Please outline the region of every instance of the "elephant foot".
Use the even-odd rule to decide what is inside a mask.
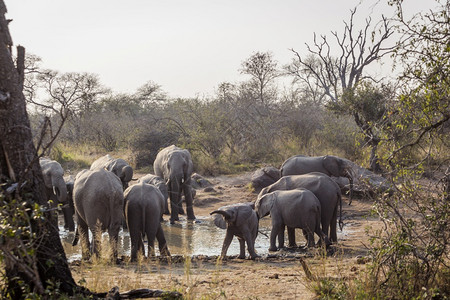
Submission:
[[[166,212],[165,210],[163,214],[166,215],[170,215],[170,212],[167,210]]]
[[[269,251],[273,252],[278,251],[278,248],[276,247],[271,247],[270,246]]]
[[[290,244],[289,243],[288,248],[297,248],[297,244],[293,243],[295,244]]]
[[[246,258],[244,254],[243,256],[239,255],[238,258],[241,259],[245,259]]]
[[[255,260],[261,258],[261,256],[257,255],[253,255],[255,256],[251,256],[251,260]]]
[[[192,215],[193,216],[188,216],[187,220],[195,221],[196,219],[196,217]]]

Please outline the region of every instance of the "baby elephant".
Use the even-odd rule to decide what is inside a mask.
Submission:
[[[321,216],[321,208],[320,203],[316,196],[311,191],[304,189],[297,189],[295,190],[284,190],[276,191],[266,194],[257,200],[255,204],[255,209],[261,218],[269,214],[271,215],[272,227],[270,238],[270,246],[269,251],[277,251],[276,242],[277,235],[284,232],[284,227],[287,226],[293,228],[302,228],[306,234],[308,247],[312,247],[315,245],[314,232],[323,240],[328,247],[330,243],[327,236],[322,231],[320,226]],[[284,234],[282,234],[280,243],[283,244],[284,240]]]
[[[164,197],[156,186],[141,182],[127,188],[124,193],[125,201],[125,214],[131,240],[131,261],[136,261],[138,252],[145,254],[143,239],[147,235],[148,245],[148,255],[155,256],[154,244],[155,236],[158,241],[159,248],[161,255],[170,256],[163,230],[160,222],[164,209]]]
[[[237,236],[240,244],[240,252],[239,259],[245,259],[245,241],[252,260],[259,256],[256,254],[254,245],[258,232],[258,217],[252,207],[253,203],[237,203],[239,204],[230,205],[222,207],[210,213],[211,214],[217,214],[214,218],[215,225],[223,229],[227,229],[225,238],[223,244],[221,255],[221,259],[225,258],[228,249],[232,241],[233,236]]]

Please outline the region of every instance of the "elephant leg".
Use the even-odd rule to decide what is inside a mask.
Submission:
[[[310,248],[315,246],[314,233],[315,232],[311,231],[308,227],[308,229],[306,229],[307,237],[307,247]]]
[[[191,186],[187,183],[186,182],[183,186],[184,193],[186,205],[187,215],[187,219],[190,220],[194,220],[196,219],[194,214],[193,207],[193,199],[192,195]]]
[[[114,262],[115,262],[118,256],[118,239],[120,228],[121,223],[116,224],[118,225],[111,227],[113,228],[108,229],[109,240],[111,249],[112,249],[113,257],[112,257]]]
[[[280,244],[280,238],[284,246],[284,224],[273,223],[272,226],[272,228],[270,236],[270,244],[269,251],[277,251],[278,249],[276,246],[276,241],[278,235],[278,240]]]
[[[66,207],[62,208],[62,210],[64,218],[64,228],[67,229],[72,232],[73,231],[75,230],[75,225],[73,217],[74,213],[74,208],[69,206],[70,207]]]
[[[288,240],[289,242],[288,247],[292,248],[296,248],[297,247],[296,242],[295,232],[295,228],[287,227],[288,236]]]
[[[77,214],[77,231],[80,238],[81,247],[82,251],[82,258],[85,260],[89,260],[91,255],[90,250],[90,245],[88,227],[87,223]]]
[[[155,255],[155,241],[157,230],[157,229],[155,226],[155,224],[151,224],[154,222],[148,222],[148,224],[146,226],[146,232],[148,244],[148,257],[154,257]],[[159,221],[158,223],[157,227],[159,225]]]
[[[178,213],[178,205],[176,202],[176,197],[173,192],[169,192],[170,204],[171,208],[171,212],[170,223],[173,224],[177,221],[179,220]]]
[[[238,237],[238,239],[240,246],[240,253],[238,257],[240,259],[245,259],[245,240],[242,238]]]
[[[224,240],[221,254],[221,258],[224,259],[226,256],[227,251],[232,241],[234,235],[230,232],[227,229],[226,235]]]
[[[307,246],[308,236],[307,231],[304,229],[302,229],[302,233],[304,238],[306,242],[305,246]]]
[[[255,251],[254,244],[254,240],[250,231],[249,232],[248,230],[244,232],[244,238],[247,244],[247,246],[251,259],[253,260],[258,257],[258,256]],[[244,251],[244,259],[245,257],[245,249]]]
[[[136,233],[134,230],[130,230],[131,248],[131,261],[136,261],[137,259],[138,253],[140,253],[144,254],[144,247],[141,233],[139,232]]]
[[[337,243],[337,210],[338,212],[337,205],[336,204],[336,208],[333,213],[331,220],[330,227],[330,231],[328,235],[328,231],[329,230],[325,231],[323,229],[322,227],[322,231],[324,231],[325,235],[330,236],[331,242],[333,243]]]
[[[101,242],[102,234],[100,226],[92,226],[91,229],[92,234],[91,253],[95,255],[96,257],[100,257],[101,249]]]
[[[167,244],[164,234],[162,226],[159,223],[158,229],[156,233],[156,238],[158,242],[158,245],[161,257],[162,256],[170,256],[170,253]]]
[[[280,225],[282,226],[279,232],[277,238],[278,236],[278,249],[280,249],[284,248],[285,234],[285,228],[286,226],[284,224]]]
[[[164,213],[162,214],[169,215],[170,215],[169,207],[168,203],[168,199],[169,198],[165,199],[164,208]]]

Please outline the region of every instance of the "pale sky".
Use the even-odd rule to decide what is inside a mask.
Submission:
[[[370,14],[375,22],[382,13],[391,17],[393,10],[386,5],[387,0],[223,0],[22,0],[4,0],[8,10],[6,17],[13,20],[9,26],[14,44],[24,46],[27,52],[42,57],[43,67],[64,72],[85,72],[98,74],[102,84],[116,92],[134,93],[138,87],[150,80],[158,84],[172,97],[191,97],[211,95],[222,81],[237,82],[247,79],[238,73],[242,62],[256,52],[271,52],[280,65],[288,64],[293,57],[291,47],[302,54],[307,54],[305,43],[313,43],[313,33],[330,35],[330,31],[343,32],[343,20],[349,19],[351,9],[359,4],[356,20],[361,23]],[[434,3],[432,0],[408,0],[411,10],[417,12]]]

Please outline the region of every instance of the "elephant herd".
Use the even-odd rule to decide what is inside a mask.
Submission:
[[[82,255],[83,259],[88,259],[93,252],[97,256],[100,252],[100,233],[108,231],[113,257],[117,258],[117,246],[118,236],[121,226],[127,226],[130,234],[131,244],[131,261],[136,260],[139,253],[145,254],[143,239],[146,235],[148,242],[148,255],[155,255],[154,239],[157,240],[161,256],[170,256],[170,254],[161,224],[163,214],[170,214],[170,224],[179,221],[179,213],[184,213],[181,203],[183,193],[186,204],[187,220],[195,220],[193,205],[193,190],[190,183],[193,170],[193,164],[189,151],[172,145],[163,149],[158,153],[153,165],[155,174],[149,174],[139,179],[138,183],[128,186],[133,176],[133,169],[126,161],[106,155],[93,162],[89,170],[81,170],[73,180],[64,181],[64,172],[60,164],[47,158],[41,158],[40,162],[48,197],[54,203],[61,203],[64,217],[64,227],[71,231],[75,230],[73,214],[78,221],[73,245],[81,241]],[[245,258],[245,243],[252,260],[256,258],[255,245],[260,219],[270,214],[272,226],[269,251],[275,251],[284,246],[284,231],[287,226],[289,246],[295,247],[295,228],[301,228],[310,248],[315,246],[314,233],[318,235],[319,241],[327,246],[337,241],[337,224],[338,210],[340,206],[339,225],[342,221],[342,196],[339,186],[329,177],[336,174],[351,178],[351,173],[345,165],[340,165],[339,158],[332,156],[315,157],[295,156],[285,160],[280,170],[281,177],[275,182],[261,190],[255,202],[239,203],[222,207],[212,212],[215,225],[226,230],[220,257],[225,257],[234,235],[238,238],[240,245],[240,258]],[[91,244],[89,240],[89,229],[93,237]],[[168,202],[170,198],[170,212]]]

